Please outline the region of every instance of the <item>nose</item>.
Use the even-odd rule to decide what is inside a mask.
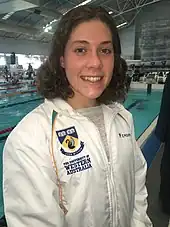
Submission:
[[[98,52],[97,54],[96,50],[95,52],[92,52],[89,57],[88,62],[88,67],[101,68],[102,66],[102,61],[100,56]]]

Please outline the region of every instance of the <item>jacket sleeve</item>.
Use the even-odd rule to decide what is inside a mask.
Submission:
[[[64,216],[59,206],[58,195],[58,189],[55,180],[55,175],[50,162],[49,148],[47,140],[42,134],[42,128],[40,129],[38,122],[30,123],[14,130],[8,138],[4,147],[3,166],[3,182],[4,204],[5,213],[8,227],[60,227],[64,226]]]
[[[161,105],[160,110],[160,111],[156,128],[155,133],[158,139],[160,139],[161,142],[165,142],[166,141],[167,131],[169,123],[170,105],[170,76],[168,76],[166,80],[166,81],[163,92]]]
[[[145,185],[146,179],[147,165],[144,157],[137,143],[135,138],[133,121],[132,119],[132,135],[134,151],[135,169],[135,195],[134,208],[132,220],[131,225],[131,227],[152,227],[152,224],[148,216],[147,215],[147,205],[148,207],[147,199],[148,193],[147,195],[147,190]]]

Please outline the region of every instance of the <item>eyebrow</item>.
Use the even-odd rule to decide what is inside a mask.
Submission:
[[[89,42],[85,40],[76,40],[72,42],[72,45],[77,43],[80,44],[89,44]],[[108,41],[103,41],[99,44],[101,45],[112,44],[112,41],[110,40],[106,40]]]

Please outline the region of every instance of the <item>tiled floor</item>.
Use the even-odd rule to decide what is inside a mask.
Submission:
[[[149,205],[148,210],[148,214],[152,221],[154,227],[170,227],[170,225],[168,226],[169,221],[169,217],[163,214],[160,209],[158,201],[158,197],[160,180],[160,171],[159,173],[160,168],[160,164],[163,151],[163,146],[158,153],[150,168],[148,172],[147,181],[148,195],[148,201]]]

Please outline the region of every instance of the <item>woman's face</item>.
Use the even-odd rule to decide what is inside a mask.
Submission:
[[[99,20],[91,20],[93,21],[85,22],[80,24],[73,30],[67,43],[65,49],[64,55],[61,59],[61,65],[65,70],[67,78],[75,94],[71,101],[82,103],[82,107],[88,106],[95,105],[96,98],[100,96],[108,85],[112,77],[114,65],[114,53],[112,39],[111,31],[104,23]]]

